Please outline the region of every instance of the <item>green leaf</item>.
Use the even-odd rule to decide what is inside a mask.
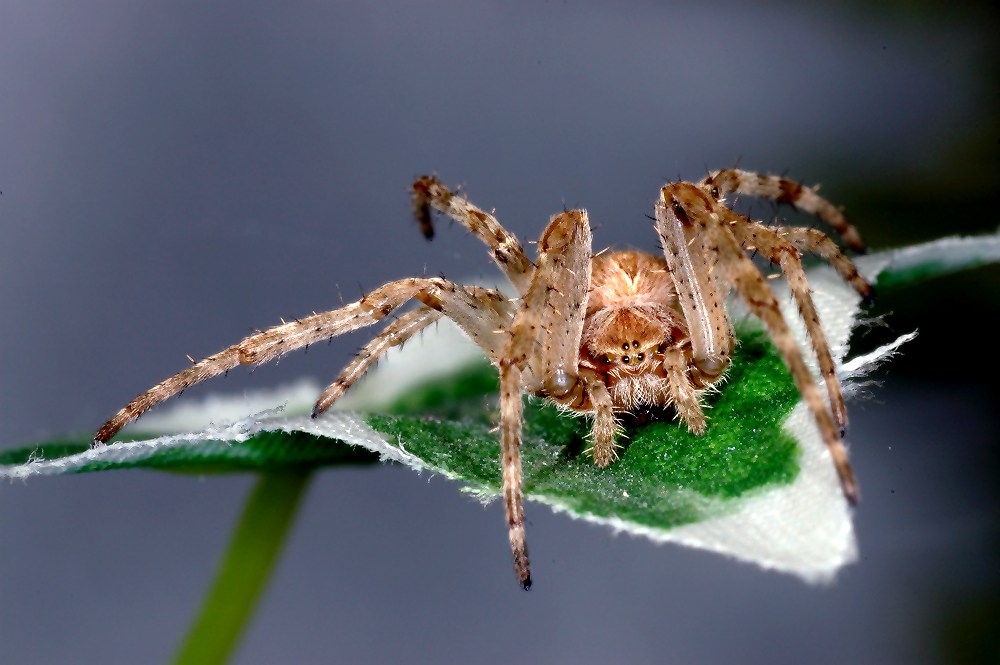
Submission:
[[[235,445],[229,440],[207,439],[174,446],[158,446],[120,456],[102,454],[102,449],[92,449],[87,437],[70,440],[55,441],[36,446],[0,451],[0,465],[31,467],[44,459],[57,464],[59,460],[68,461],[64,473],[81,473],[119,469],[140,468],[189,473],[217,473],[255,471],[267,472],[335,465],[377,463],[378,455],[366,449],[346,445],[302,432],[262,431]],[[123,447],[144,442],[147,438],[140,435],[118,444]]]
[[[695,436],[662,413],[656,421],[627,428],[622,459],[608,469],[597,469],[584,452],[589,429],[587,419],[570,417],[540,400],[529,399],[526,412],[523,461],[526,493],[556,497],[561,503],[599,516],[621,516],[661,528],[698,519],[702,496],[730,498],[769,483],[788,483],[797,473],[796,443],[781,425],[799,397],[782,361],[761,331],[749,329],[742,331],[727,389],[709,399],[714,414],[706,436]],[[80,442],[57,442],[0,453],[0,464],[38,466],[45,460],[54,465],[65,462],[65,473],[137,468],[190,472],[270,471],[378,461],[377,453],[301,430],[262,430],[250,434],[238,443],[208,435],[201,441],[175,436],[121,442],[101,450]],[[424,466],[461,479],[466,486],[487,495],[500,492],[498,471],[499,447],[492,420],[498,387],[496,370],[484,362],[475,362],[454,376],[430,381],[396,401],[387,411],[397,415],[366,415],[363,420],[375,431],[402,443],[403,452],[421,459]]]
[[[526,408],[522,466],[526,493],[548,497],[575,511],[606,517],[620,517],[663,529],[700,518],[706,505],[703,497],[730,498],[769,484],[791,482],[798,470],[796,441],[781,426],[799,398],[785,366],[762,331],[746,330],[741,335],[727,389],[710,401],[713,417],[705,436],[695,436],[663,414],[654,422],[628,428],[620,461],[605,469],[597,469],[584,451],[589,430],[587,419],[569,417],[553,406],[532,398]],[[430,467],[460,478],[466,487],[491,496],[500,492],[498,471],[499,445],[489,415],[492,409],[458,415],[454,403],[441,405],[451,416],[445,420],[428,405],[424,417],[371,415],[366,420],[375,430],[406,443],[405,451]],[[489,395],[496,395],[496,371],[487,365],[475,371],[484,378],[491,377]],[[441,387],[432,385],[424,395],[436,393]]]

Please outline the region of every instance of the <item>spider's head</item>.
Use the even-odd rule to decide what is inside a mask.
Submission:
[[[594,313],[588,318],[584,333],[585,352],[600,371],[616,381],[631,376],[654,373],[663,361],[663,353],[674,337],[674,318],[659,316],[655,309],[634,306],[609,308]]]
[[[662,355],[665,344],[641,344],[638,339],[630,341],[624,341],[616,346],[606,348],[596,354],[592,354],[592,358],[597,366],[605,373],[612,374],[619,376],[649,372],[655,364],[655,355]]]
[[[592,356],[595,367],[605,375],[607,384],[615,405],[631,412],[638,408],[663,404],[662,397],[666,390],[666,379],[662,371],[665,350],[670,346],[665,341],[633,339],[629,341],[623,339],[616,347],[605,347],[603,352]]]

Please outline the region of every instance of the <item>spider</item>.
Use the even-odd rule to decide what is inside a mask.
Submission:
[[[522,588],[529,589],[531,579],[524,524],[521,469],[522,393],[535,395],[592,418],[589,452],[597,466],[606,467],[617,459],[620,416],[645,408],[670,406],[692,432],[701,434],[707,426],[701,396],[719,385],[730,363],[735,340],[726,298],[734,288],[764,324],[814,416],[839,477],[845,498],[854,503],[858,488],[841,437],[848,421],[842,393],[800,260],[803,250],[820,256],[866,299],[873,290],[831,238],[812,228],[770,227],[735,212],[724,204],[727,194],[745,194],[787,203],[815,215],[832,227],[852,250],[863,251],[862,240],[840,211],[810,188],[781,177],[727,168],[710,174],[699,182],[677,182],[664,185],[655,204],[655,226],[664,250],[662,257],[638,251],[607,251],[594,254],[587,211],[570,209],[554,216],[540,236],[536,261],[531,262],[519,241],[496,218],[447,188],[434,176],[419,177],[411,186],[416,217],[426,238],[433,237],[432,209],[457,221],[484,242],[518,295],[512,299],[493,289],[459,285],[444,278],[409,278],[390,282],[345,307],[274,326],[196,363],[136,397],[95,433],[94,445],[108,442],[120,429],[151,407],[190,386],[240,365],[265,363],[291,351],[378,322],[412,299],[420,303],[415,309],[392,319],[319,397],[311,415],[319,417],[386,352],[443,317],[451,318],[485,353],[499,371],[502,492],[515,573]],[[804,321],[826,387],[830,408],[806,364],[771,289],[747,252],[754,252],[782,268]]]

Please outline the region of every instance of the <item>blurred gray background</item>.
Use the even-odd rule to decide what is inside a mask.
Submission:
[[[93,429],[141,389],[258,328],[358,297],[361,290],[407,275],[490,276],[495,273],[480,244],[445,224],[433,244],[420,239],[409,217],[407,185],[431,170],[497,214],[522,240],[535,238],[550,215],[566,206],[589,208],[599,245],[656,246],[647,213],[662,182],[734,164],[816,182],[849,213],[875,249],[996,227],[1000,119],[996,10],[958,3],[840,3],[820,9],[787,4],[549,2],[545,3],[78,2],[5,0],[0,6],[0,394],[0,447],[11,447]],[[880,377],[871,399],[853,405],[849,439],[864,495],[856,516],[862,559],[826,589],[707,554],[620,537],[528,505],[536,587],[526,595],[513,582],[499,505],[482,508],[445,481],[390,468],[329,471],[315,479],[285,554],[235,660],[240,663],[530,662],[889,663],[976,662],[998,657],[998,357],[995,329],[1000,271],[991,268],[882,295],[872,312],[885,319],[854,344],[860,350],[917,327],[922,333]],[[0,486],[0,661],[7,663],[157,663],[169,659],[200,603],[253,478],[115,472]],[[269,367],[214,382],[206,390],[236,392],[308,375],[328,382],[366,337],[363,333]]]

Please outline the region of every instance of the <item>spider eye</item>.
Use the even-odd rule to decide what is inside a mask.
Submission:
[[[632,347],[634,348],[638,348],[639,346],[639,345],[638,341],[633,341],[632,343]]]
[[[636,359],[638,362],[642,362],[644,359],[644,353],[639,353],[638,355],[637,353]]]
[[[720,196],[719,190],[717,186],[713,185],[711,189],[711,196],[717,200],[721,197]]]
[[[623,350],[628,351],[630,347],[627,341],[622,345]]]
[[[626,364],[630,363],[630,357],[627,355],[623,355],[621,361]]]
[[[656,353],[660,354],[664,353],[665,349],[665,345],[661,344],[657,346]]]

